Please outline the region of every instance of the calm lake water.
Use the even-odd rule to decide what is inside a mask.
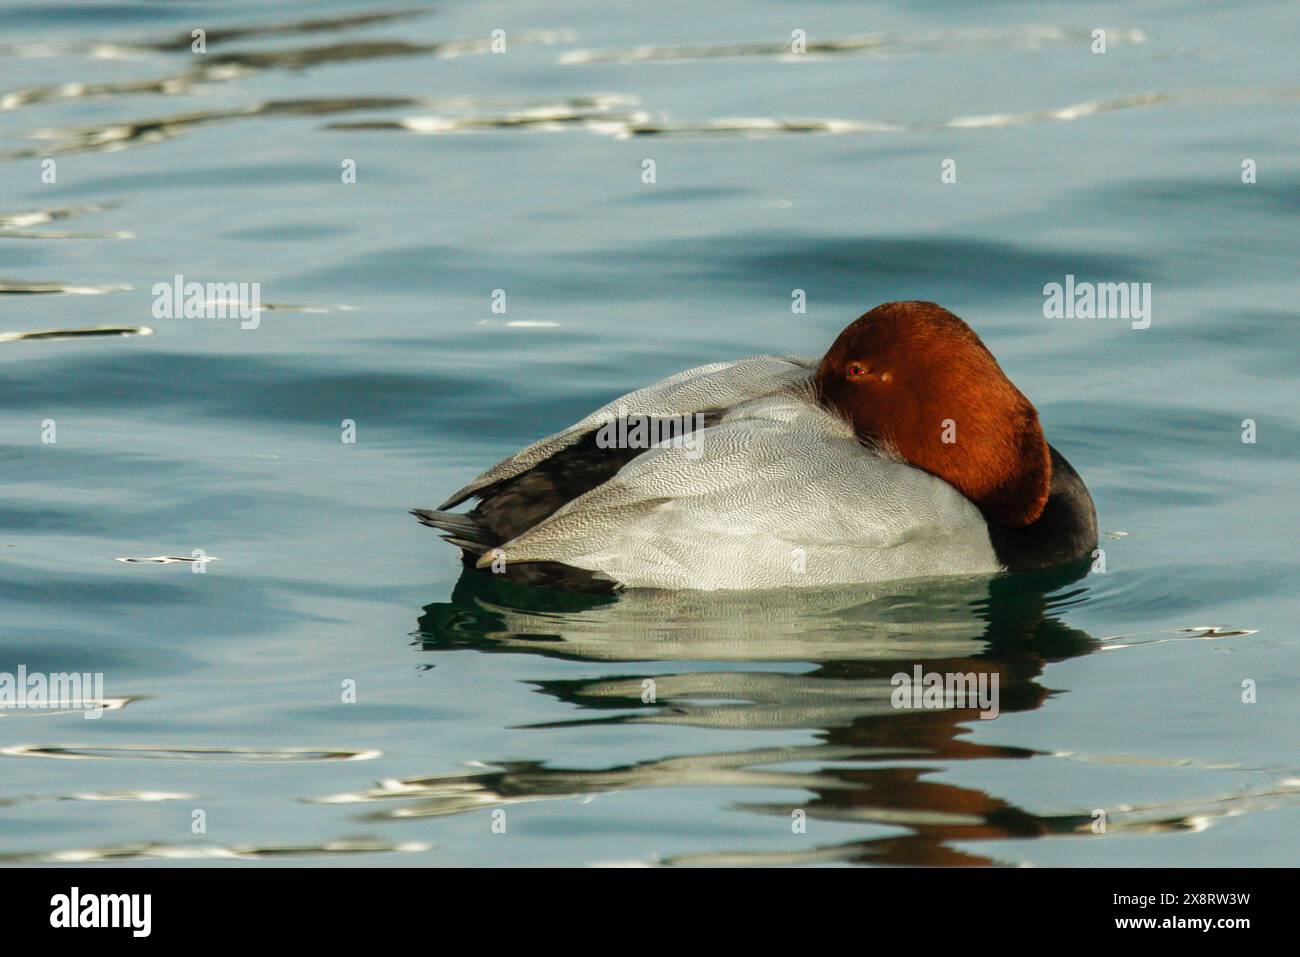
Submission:
[[[101,672],[111,709],[93,722],[76,713],[0,710],[0,860],[403,865],[770,864],[1293,865],[1300,822],[1296,345],[1300,193],[1300,18],[1294,3],[967,4],[449,3],[411,9],[317,2],[3,4],[0,22],[0,333],[149,326],[153,334],[0,340],[0,673]],[[761,353],[820,354],[848,321],[880,301],[939,300],[977,328],[1092,489],[1103,531],[1104,566],[1085,577],[1029,576],[764,594],[629,594],[614,602],[510,589],[488,575],[462,575],[454,551],[406,513],[438,502],[491,463],[629,389],[699,363]],[[892,708],[890,677],[915,668],[997,675],[1001,713]],[[1066,279],[1151,284],[1150,328],[1122,319],[1045,319],[1043,286]],[[154,318],[154,285],[185,280],[260,283],[261,319]],[[210,562],[128,563],[116,559],[197,555]]]

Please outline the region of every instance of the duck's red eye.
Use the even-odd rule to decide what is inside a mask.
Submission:
[[[866,369],[862,364],[854,362],[848,365],[846,372],[848,378],[853,379],[862,379],[866,374]]]

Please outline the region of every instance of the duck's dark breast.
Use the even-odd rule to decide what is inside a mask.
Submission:
[[[1048,500],[1040,517],[1034,522],[1022,528],[1009,528],[989,523],[989,534],[997,559],[1010,571],[1015,572],[1060,565],[1079,560],[1091,553],[1098,543],[1098,529],[1094,504],[1084,482],[1065,458],[1049,446],[1052,465],[1052,479]]]

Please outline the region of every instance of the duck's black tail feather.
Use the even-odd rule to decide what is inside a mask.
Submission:
[[[595,594],[609,594],[619,589],[617,584],[589,571],[554,562],[543,561],[517,564],[503,563],[501,568],[493,567],[493,574],[501,575],[511,583]],[[500,537],[487,528],[475,514],[460,514],[428,509],[414,509],[410,512],[423,524],[441,531],[445,540],[461,549],[461,559],[466,568],[474,574],[487,574],[474,571],[477,558],[501,545]]]
[[[443,538],[476,558],[500,543],[492,533],[471,515],[454,513],[427,509],[414,509],[410,512],[424,525],[435,528],[444,533]]]

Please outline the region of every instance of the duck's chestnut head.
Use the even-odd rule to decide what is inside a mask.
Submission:
[[[846,418],[862,440],[889,448],[914,466],[948,481],[981,510],[989,521],[1012,528],[1032,524],[1044,510],[1051,482],[1051,457],[1034,406],[1012,383],[973,330],[957,316],[932,302],[888,302],[867,312],[843,330],[822,359],[813,381],[821,403]]]

